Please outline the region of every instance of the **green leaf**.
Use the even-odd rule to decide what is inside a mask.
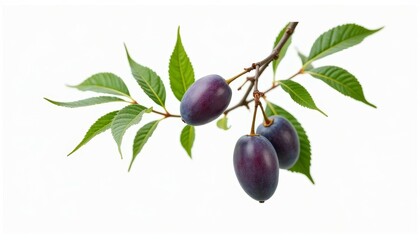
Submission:
[[[99,134],[105,131],[111,127],[111,124],[115,116],[117,115],[118,111],[113,111],[99,118],[89,129],[82,140],[67,156],[69,156],[72,154],[81,147],[87,143],[93,138]]]
[[[127,56],[131,69],[133,75],[137,82],[146,94],[157,104],[165,108],[166,91],[163,83],[161,79],[154,71],[147,67],[141,65],[134,61],[131,57],[126,46],[125,47]]]
[[[290,37],[286,42],[282,49],[280,50],[279,55],[277,59],[273,60],[272,64],[273,68],[273,76],[275,79],[277,68],[279,64],[284,57],[291,43],[292,39],[292,37]],[[275,47],[282,38],[287,29],[288,25],[288,23],[279,33],[275,40],[273,48],[275,48]]]
[[[156,120],[148,123],[139,129],[135,137],[133,144],[133,154],[132,159],[130,163],[128,171],[130,171],[133,163],[136,157],[140,152],[145,144],[151,136],[156,128],[160,120]]]
[[[108,96],[100,96],[98,97],[94,97],[72,102],[60,102],[51,100],[47,98],[43,98],[46,100],[51,103],[59,106],[73,108],[89,106],[99,104],[111,102],[115,102],[126,101],[120,98]]]
[[[316,110],[323,114],[323,115],[327,116],[324,112],[319,109],[316,105],[308,91],[301,85],[291,80],[280,80],[282,81],[277,81],[281,86],[291,97],[295,102],[304,107],[305,107]]]
[[[306,62],[307,62],[308,57],[302,53],[298,50],[296,49],[298,55],[301,60],[303,66],[305,63]],[[305,69],[308,70],[314,68],[312,64],[308,64]]]
[[[93,75],[78,85],[72,86],[68,86],[83,91],[90,91],[110,94],[124,96],[131,98],[127,87],[121,78],[116,75],[112,73],[100,73]]]
[[[314,77],[321,80],[344,95],[348,96],[354,99],[362,102],[372,107],[376,108],[376,106],[366,100],[363,92],[362,87],[356,78],[356,77],[344,69],[334,66],[325,66],[305,71]]]
[[[118,146],[118,150],[122,159],[121,146],[122,140],[124,135],[128,128],[140,122],[141,118],[144,113],[150,113],[152,110],[152,108],[147,108],[143,106],[137,104],[133,104],[125,107],[118,112],[111,125],[111,130],[113,137],[116,142]]]
[[[180,32],[180,28],[178,27],[177,39],[175,47],[172,54],[170,58],[169,71],[170,84],[172,91],[177,99],[181,101],[183,96],[189,87],[193,84],[195,80],[193,67],[187,54],[183,46],[181,39]]]
[[[301,173],[308,177],[308,178],[314,185],[314,181],[312,177],[310,172],[311,160],[311,147],[310,142],[307,135],[305,131],[301,125],[295,117],[284,109],[272,103],[267,101],[266,112],[267,116],[278,115],[282,116],[290,121],[297,131],[299,139],[300,147],[299,157],[296,163],[293,167],[289,169],[289,171]]]
[[[221,129],[226,130],[230,129],[230,125],[228,128],[228,119],[226,115],[225,115],[217,121],[217,127],[219,127]]]
[[[371,30],[365,28],[361,26],[354,24],[345,24],[331,29],[323,34],[317,38],[312,47],[309,55],[307,60],[304,65],[303,69],[307,69],[305,67],[315,60],[329,55],[361,43],[366,37],[382,29],[382,28]]]
[[[195,130],[194,126],[188,125],[186,125],[183,129],[180,136],[180,140],[181,144],[189,156],[191,159],[192,157],[191,150],[194,142],[195,136]]]

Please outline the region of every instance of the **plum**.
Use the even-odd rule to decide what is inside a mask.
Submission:
[[[261,135],[268,139],[271,143],[276,151],[279,163],[279,167],[283,169],[290,169],[297,162],[299,155],[300,149],[300,145],[298,135],[296,130],[292,124],[285,118],[281,116],[276,115],[269,118],[274,121],[268,127],[261,123],[258,127],[256,132]]]
[[[186,92],[181,100],[180,109],[182,120],[187,124],[196,126],[205,124],[211,122],[223,113],[229,105],[232,95],[232,90],[226,82],[221,76],[213,74],[214,75],[208,75],[197,80]]]
[[[235,147],[233,156],[234,168],[238,181],[245,192],[254,199],[262,203],[270,198],[274,193],[278,185],[279,169],[278,161],[275,149],[269,141],[264,137],[260,135],[245,135],[238,139]]]

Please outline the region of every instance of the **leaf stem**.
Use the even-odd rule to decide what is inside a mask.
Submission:
[[[153,110],[152,111],[152,112],[160,115],[164,116],[164,118],[173,117],[178,118],[182,116],[179,115],[171,114],[168,112],[164,113],[159,111]]]
[[[174,117],[175,118],[179,118],[182,116],[178,115],[169,113],[166,108],[164,108],[165,112],[161,112],[153,109],[152,112],[156,114],[164,116],[164,118]],[[130,97],[132,101],[131,102],[127,101],[125,101],[131,104],[137,104],[138,106],[138,102],[134,99]]]
[[[131,101],[130,103],[134,104],[138,104],[136,100],[130,96],[128,96]]]
[[[253,69],[245,68],[244,71],[231,78],[226,80],[226,83],[229,84],[235,80],[236,79],[247,73],[251,71]]]

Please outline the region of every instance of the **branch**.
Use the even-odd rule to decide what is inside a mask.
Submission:
[[[276,88],[279,86],[280,86],[280,84],[276,84],[274,85],[268,89],[262,92],[263,97],[266,93],[267,93]],[[293,78],[298,75],[303,73],[302,70],[299,70],[299,71],[288,78],[287,79],[289,80]],[[254,100],[253,98],[248,100],[247,100],[243,103],[247,105],[248,104]],[[240,107],[239,105],[238,107]]]
[[[254,80],[246,80],[248,81],[252,82],[251,83],[247,89],[241,100],[235,105],[232,107],[226,110],[224,113],[226,115],[231,111],[239,107],[244,106],[249,109],[248,103],[246,98],[247,98],[253,88],[254,84]]]
[[[288,40],[293,33],[298,23],[299,22],[290,22],[284,34],[278,43],[274,48],[272,52],[269,56],[257,63],[256,64],[261,66],[267,63],[269,63],[275,59],[277,59],[279,54],[281,50]]]
[[[253,100],[246,100],[255,84],[254,93],[254,98],[256,93],[262,95],[270,91],[279,85],[274,85],[269,89],[261,93],[258,92],[258,80],[259,76],[263,73],[269,64],[275,59],[277,59],[279,54],[281,50],[293,33],[298,23],[299,22],[290,22],[284,34],[278,43],[274,48],[271,54],[264,59],[256,63],[253,63],[252,66],[244,69],[247,73],[248,72],[254,69],[258,69],[257,70],[254,77],[248,78],[253,80],[245,93],[240,101],[235,105],[227,109],[224,113],[226,115],[231,111],[242,106],[249,108],[248,104]],[[302,72],[298,71],[300,72],[296,74],[293,77]]]

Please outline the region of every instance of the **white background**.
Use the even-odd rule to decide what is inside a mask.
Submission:
[[[5,6],[2,13],[3,71],[1,86],[3,197],[3,229],[9,233],[73,233],[254,234],[413,234],[417,233],[417,111],[417,58],[415,49],[418,44],[416,11],[410,7],[366,7],[188,6]],[[109,132],[99,136],[70,157],[65,156],[79,142],[90,125],[100,116],[124,106],[119,103],[76,109],[61,108],[45,102],[43,96],[62,101],[76,100],[95,95],[66,88],[64,84],[77,84],[96,72],[109,71],[123,77],[136,100],[146,106],[153,105],[131,76],[123,48],[124,41],[135,60],[153,69],[161,76],[167,87],[167,108],[178,114],[178,103],[169,89],[167,67],[176,38],[176,28],[180,25],[183,42],[193,64],[196,78],[215,72],[227,78],[237,73],[243,68],[267,55],[278,32],[289,20],[300,20],[284,62],[279,67],[278,79],[286,77],[298,70],[300,62],[294,50],[295,46],[307,54],[312,43],[320,33],[340,24],[354,22],[371,29],[386,26],[383,30],[367,39],[360,45],[316,62],[315,66],[336,65],[347,69],[359,79],[368,100],[379,107],[374,109],[339,94],[322,82],[305,75],[295,78],[310,91],[318,106],[328,114],[328,119],[317,112],[300,107],[279,89],[269,94],[268,98],[292,112],[306,129],[312,144],[312,174],[317,184],[313,185],[303,175],[281,171],[278,188],[274,196],[264,204],[259,204],[247,196],[240,187],[233,172],[232,155],[236,140],[249,131],[251,115],[246,109],[235,110],[229,117],[232,128],[227,132],[217,129],[214,123],[198,128],[191,161],[179,144],[179,134],[183,126],[179,119],[163,120],[138,157],[131,172],[127,173],[134,134],[141,125],[135,126],[125,135],[123,145],[124,160],[120,160],[115,142]],[[273,76],[269,68],[261,80],[267,87]],[[143,124],[155,119],[157,115],[149,115],[142,120]],[[241,97],[241,93],[234,92],[233,104]]]

